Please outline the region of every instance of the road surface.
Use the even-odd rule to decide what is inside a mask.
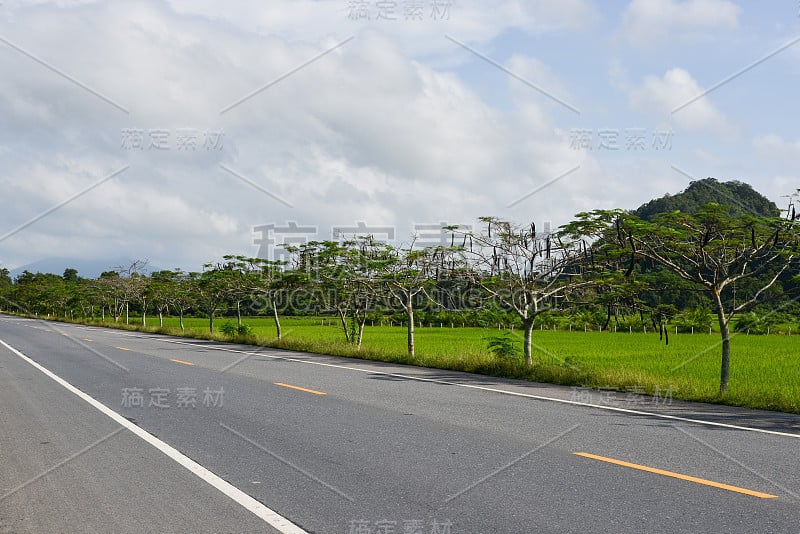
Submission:
[[[428,534],[559,532],[771,532],[800,532],[800,420],[799,416],[599,392],[389,364],[0,316],[0,533],[45,532],[278,532]]]

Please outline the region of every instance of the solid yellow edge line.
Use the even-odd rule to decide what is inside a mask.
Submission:
[[[171,359],[170,361],[186,365],[193,366],[194,366],[194,364],[190,362],[185,361],[176,359]]]
[[[273,384],[280,386],[289,388],[301,391],[318,395],[326,395],[326,393],[314,390],[304,388],[283,383],[276,382]]]
[[[760,498],[777,498],[777,496],[721,483],[668,471],[660,469],[632,463],[583,452],[573,452],[573,454],[584,457],[614,464],[644,471],[671,477],[696,483],[723,489]]]

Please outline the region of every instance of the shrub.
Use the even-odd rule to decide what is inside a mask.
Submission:
[[[699,333],[708,331],[716,319],[709,309],[701,307],[685,311],[677,317],[675,323],[679,327],[679,331],[684,333],[689,332],[693,329]]]
[[[237,333],[237,329],[238,329],[236,324],[230,321],[225,321],[219,328],[220,332],[225,335],[229,336],[233,336]]]
[[[762,316],[754,312],[750,312],[739,315],[735,321],[734,330],[737,332],[762,335],[768,333],[768,328],[774,325],[775,323],[774,317],[770,316],[771,315]]]
[[[489,337],[487,343],[488,350],[494,355],[499,358],[506,359],[514,358],[518,357],[519,353],[517,346],[517,340],[510,332],[506,332],[499,335],[494,335]]]
[[[238,335],[252,335],[253,331],[252,327],[243,323],[239,325],[231,321],[227,321],[220,326],[220,332],[225,335],[231,337]]]

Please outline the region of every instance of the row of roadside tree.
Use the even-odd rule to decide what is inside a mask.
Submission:
[[[148,272],[146,261],[136,261],[101,274],[97,279],[81,279],[73,268],[60,275],[24,272],[12,281],[6,271],[0,271],[0,301],[4,309],[29,314],[128,322],[133,312],[147,325],[148,317],[174,315],[182,322],[187,313],[208,317],[211,332],[219,314],[235,313],[241,326],[243,315],[272,315],[278,339],[281,335],[280,315],[323,314],[336,316],[346,340],[360,346],[368,320],[400,314],[407,329],[408,354],[414,358],[416,313],[424,314],[428,320],[450,322],[459,314],[510,319],[524,332],[523,355],[528,365],[533,365],[531,341],[537,322],[571,309],[572,316],[586,315],[606,328],[636,314],[666,336],[666,322],[686,313],[664,297],[686,291],[699,294],[714,316],[722,339],[720,390],[727,391],[730,362],[730,334],[733,319],[757,308],[767,315],[791,311],[800,283],[800,226],[793,202],[782,216],[764,217],[737,214],[725,206],[709,202],[694,214],[667,212],[647,221],[620,210],[599,210],[581,213],[555,233],[540,233],[534,225],[521,226],[495,217],[481,217],[482,227],[475,232],[449,226],[450,246],[419,248],[412,242],[400,248],[364,236],[338,241],[316,241],[286,248],[291,258],[287,263],[230,254],[194,273],[177,270]]]

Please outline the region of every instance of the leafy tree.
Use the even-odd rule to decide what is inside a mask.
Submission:
[[[632,214],[646,221],[651,221],[660,214],[665,212],[680,211],[686,214],[694,215],[708,203],[715,202],[722,203],[730,216],[753,215],[760,217],[773,217],[779,215],[780,211],[776,204],[753,189],[750,185],[737,181],[720,182],[712,177],[691,182],[687,188],[680,193],[652,200],[633,211]],[[669,269],[655,262],[643,261],[636,266],[640,274],[639,279],[647,282],[651,290],[641,293],[640,297],[643,304],[653,308],[661,304],[673,304],[682,309],[714,306],[711,300],[704,292],[697,291],[696,287]],[[728,305],[735,305],[736,288],[748,284],[752,287],[765,282],[760,276],[734,285]]]
[[[339,243],[331,241],[313,241],[294,246],[285,246],[286,250],[292,255],[290,271],[296,284],[304,289],[314,296],[308,304],[314,306],[314,311],[326,313],[335,312],[341,321],[346,341],[350,341],[349,332],[346,321],[348,310],[349,299],[345,296],[344,270],[339,260],[343,252]]]
[[[398,249],[388,247],[373,259],[371,263],[365,266],[365,270],[373,272],[380,283],[380,287],[394,302],[402,307],[407,329],[407,345],[408,355],[413,359],[415,355],[415,301],[420,296],[435,303],[429,292],[432,287],[448,270],[453,271],[452,249],[441,247],[414,250],[413,243],[406,249]],[[447,262],[447,269],[442,268]]]
[[[82,318],[86,318],[93,314],[93,304],[91,298],[91,293],[87,281],[77,276],[73,279],[64,281],[65,289],[69,296],[67,303],[70,312],[70,316],[74,319],[75,310],[80,309]]]
[[[209,331],[214,333],[214,324],[215,314],[225,302],[230,292],[229,277],[225,265],[221,264],[214,265],[209,263],[204,265],[204,271],[201,273],[190,273],[190,278],[192,285],[196,291],[196,302],[201,311],[206,314],[209,319]]]
[[[259,269],[258,274],[258,281],[254,291],[256,295],[263,295],[269,301],[276,330],[276,335],[277,339],[282,339],[282,332],[278,308],[278,300],[280,295],[288,290],[292,287],[297,287],[302,277],[296,275],[296,273],[288,273],[283,270],[287,262],[260,259],[258,265]]]
[[[720,392],[728,392],[730,365],[730,321],[737,314],[748,311],[764,300],[777,294],[773,290],[780,276],[797,265],[798,251],[798,227],[795,217],[756,217],[748,214],[732,215],[727,207],[711,202],[693,214],[676,211],[661,213],[650,222],[618,210],[599,210],[578,215],[578,221],[569,228],[577,235],[593,235],[602,239],[607,246],[613,246],[630,254],[631,262],[630,273],[635,262],[643,258],[655,262],[707,293],[717,316],[722,342],[722,353],[720,379]],[[736,305],[726,306],[726,297],[734,283],[747,280],[761,279],[760,283],[748,295],[740,295]]]
[[[17,308],[25,313],[39,314],[44,313],[55,316],[61,313],[65,316],[67,315],[67,303],[70,297],[66,290],[65,283],[62,277],[48,273],[31,273],[25,270],[15,281],[13,300]]]
[[[235,304],[237,317],[237,327],[242,325],[241,305],[243,301],[252,298],[253,292],[259,285],[258,274],[260,260],[257,258],[250,258],[239,255],[226,255],[222,257],[226,261],[223,271],[227,284],[227,297],[230,302]]]
[[[114,317],[114,321],[118,322],[123,310],[125,306],[122,300],[122,282],[118,272],[114,271],[106,271],[101,273],[100,277],[91,284],[95,296],[99,299],[101,306],[101,320],[105,322],[105,310],[108,309],[110,314]]]
[[[197,292],[196,281],[193,276],[183,272],[180,268],[170,271],[161,271],[153,275],[154,280],[150,283],[155,283],[155,296],[156,302],[162,302],[163,309],[166,313],[170,309],[178,313],[179,319],[179,323],[181,330],[185,330],[184,321],[184,314],[194,305]],[[156,304],[158,310],[159,304]]]
[[[64,270],[62,277],[66,282],[79,282],[78,272],[75,268],[68,268]]]
[[[159,316],[159,326],[163,328],[163,317],[165,313],[169,313],[169,309],[175,298],[178,290],[178,283],[176,279],[177,273],[167,270],[157,271],[152,273],[146,289],[147,297],[152,304]]]
[[[10,276],[8,268],[0,268],[0,310],[8,309],[10,301],[12,297],[13,289],[13,282]]]
[[[375,253],[376,243],[368,237],[341,242],[329,241],[320,242],[314,241],[295,247],[286,247],[294,255],[294,268],[292,272],[295,282],[302,281],[313,294],[326,311],[334,312],[338,317],[346,342],[355,344],[360,349],[367,314],[374,291],[370,285],[373,280],[370,271],[370,263],[375,259],[370,257]]]

